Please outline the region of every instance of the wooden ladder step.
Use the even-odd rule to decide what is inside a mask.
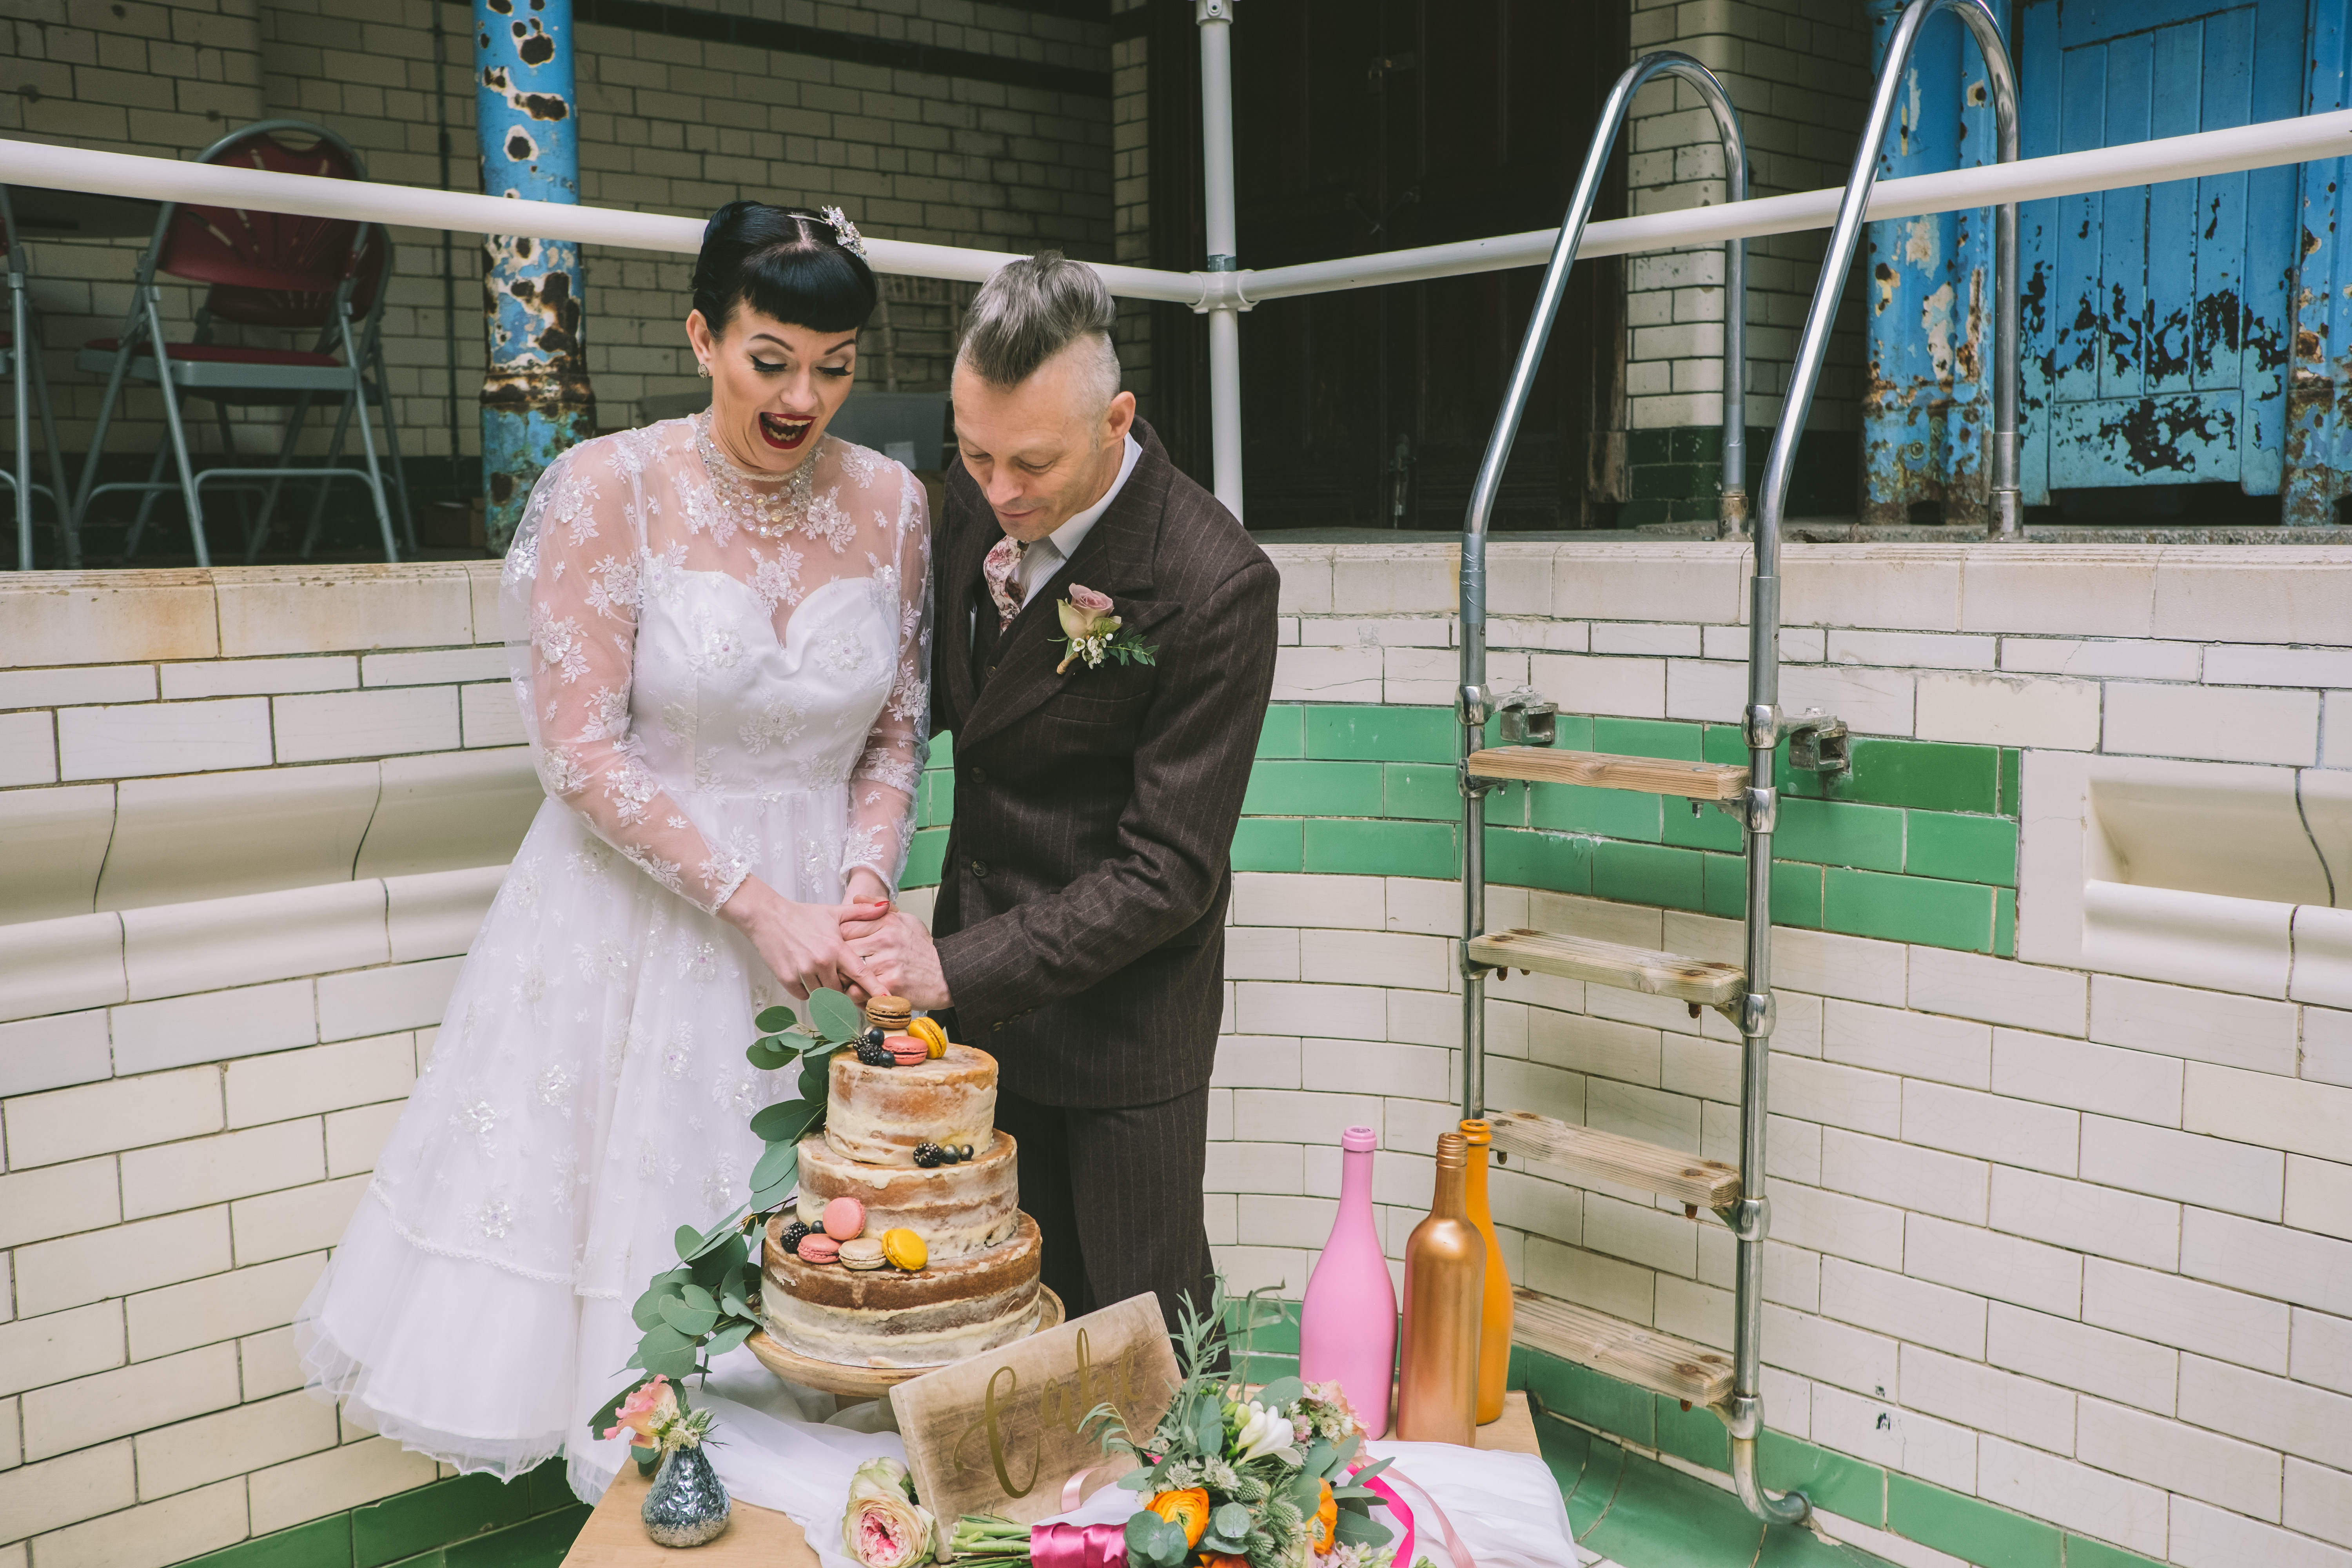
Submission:
[[[1516,928],[1475,936],[1468,945],[1472,961],[1495,967],[1523,969],[1711,1006],[1733,1004],[1745,991],[1745,974],[1738,965],[1532,929]]]
[[[1734,1363],[1727,1353],[1523,1288],[1515,1288],[1514,1341],[1660,1394],[1698,1406],[1717,1405],[1730,1397],[1734,1380]]]
[[[1742,1177],[1735,1167],[1629,1137],[1571,1124],[1528,1110],[1488,1111],[1495,1149],[1565,1170],[1574,1174],[1648,1191],[1684,1204],[1714,1210],[1739,1201]]]
[[[1750,783],[1748,767],[1559,750],[1547,747],[1516,746],[1478,750],[1469,757],[1468,771],[1475,777],[1581,785],[1686,797],[1706,801],[1738,800]]]

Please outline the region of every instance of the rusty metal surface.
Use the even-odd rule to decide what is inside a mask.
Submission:
[[[488,356],[481,396],[488,534],[492,547],[502,551],[513,535],[532,482],[562,450],[595,434],[594,403],[586,363],[582,274],[576,243],[514,236],[487,237],[483,305]],[[492,195],[577,204],[578,148],[571,0],[476,0],[477,104],[484,191]]]

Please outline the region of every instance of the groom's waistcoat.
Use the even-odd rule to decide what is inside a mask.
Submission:
[[[1222,1008],[1224,913],[1231,891],[1230,849],[1273,683],[1279,574],[1227,510],[1173,466],[1150,427],[1137,424],[1143,452],[1127,483],[1073,555],[999,635],[982,576],[982,559],[1003,533],[970,474],[952,465],[933,554],[938,626],[932,690],[934,731],[953,732],[954,816],[932,924],[962,1040],[997,1055],[1005,1088],[1043,1103],[1074,1106],[1143,1105],[1192,1090],[1209,1081]],[[1076,583],[1111,595],[1124,632],[1155,648],[1155,663],[1055,668],[1064,656],[1056,606]]]

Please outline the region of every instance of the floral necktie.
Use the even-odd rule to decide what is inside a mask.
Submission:
[[[983,576],[992,599],[1000,616],[1000,632],[1008,629],[1023,607],[1023,602],[1014,595],[1012,584],[1025,547],[1024,542],[1009,536],[1000,540],[988,553],[983,563]]]

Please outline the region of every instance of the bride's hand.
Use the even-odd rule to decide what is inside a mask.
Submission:
[[[857,1001],[884,989],[841,937],[844,921],[871,915],[872,904],[814,905],[791,902],[755,879],[747,879],[719,910],[720,917],[744,932],[761,956],[795,1000],[805,1000],[812,989],[840,989]]]

